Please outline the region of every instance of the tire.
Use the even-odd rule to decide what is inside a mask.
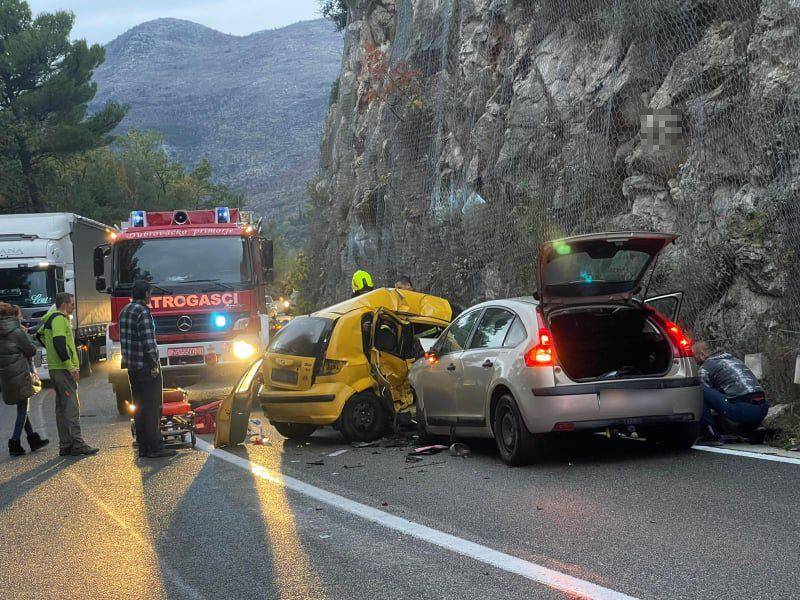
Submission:
[[[274,428],[284,437],[293,440],[302,440],[307,438],[313,434],[318,427],[316,425],[297,423],[275,422],[271,422]]]
[[[669,450],[688,450],[695,444],[700,434],[700,422],[691,422],[670,425],[666,425],[653,427],[645,431],[645,438],[649,441],[657,444]]]
[[[540,458],[541,453],[540,442],[535,435],[530,433],[523,420],[513,396],[505,394],[499,400],[494,412],[493,429],[496,444],[502,460],[509,466],[519,466],[528,464]]]
[[[372,393],[363,392],[354,395],[347,401],[342,412],[340,429],[346,440],[350,442],[358,441],[363,442],[374,441],[383,435],[388,425],[389,415],[380,399]]]
[[[119,415],[124,416],[131,416],[128,407],[131,400],[131,394],[129,384],[126,383],[122,384],[114,384],[113,388],[116,399],[116,404]]]

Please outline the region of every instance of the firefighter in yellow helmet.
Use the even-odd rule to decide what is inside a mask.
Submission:
[[[369,292],[374,289],[373,281],[371,275],[367,272],[363,270],[358,270],[353,274],[352,281],[352,286],[353,298]]]

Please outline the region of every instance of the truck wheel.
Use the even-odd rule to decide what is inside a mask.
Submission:
[[[522,418],[514,398],[507,393],[499,399],[494,415],[493,430],[496,443],[502,460],[510,466],[518,466],[528,464],[539,458],[541,453],[541,442],[540,437],[530,433]]]
[[[344,407],[341,418],[341,432],[347,441],[372,441],[381,437],[387,428],[389,416],[380,399],[367,391],[354,395],[348,400]]]
[[[118,413],[123,416],[129,416],[130,414],[128,407],[132,397],[129,385],[127,382],[122,384],[114,384],[113,389],[115,394]]]
[[[317,425],[297,423],[275,422],[270,422],[276,430],[284,437],[293,440],[303,440],[310,436],[316,431]]]

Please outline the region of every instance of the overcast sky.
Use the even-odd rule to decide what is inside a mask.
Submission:
[[[28,0],[34,14],[62,9],[72,11],[76,16],[73,38],[84,38],[91,43],[105,44],[132,27],[143,22],[163,17],[179,18],[193,21],[229,34],[244,35],[257,31],[285,26],[299,21],[320,18],[318,0]]]

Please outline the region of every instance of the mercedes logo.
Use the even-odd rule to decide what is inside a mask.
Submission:
[[[192,320],[187,314],[178,318],[177,323],[177,329],[184,333],[189,332],[192,328]]]

